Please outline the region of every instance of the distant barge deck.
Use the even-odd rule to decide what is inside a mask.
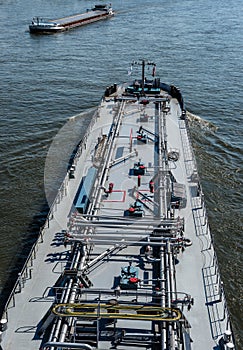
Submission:
[[[34,17],[31,24],[29,25],[29,29],[30,33],[40,34],[61,32],[68,30],[72,28],[82,26],[94,22],[104,19],[108,18],[114,15],[114,13],[111,6],[103,5],[95,5],[95,7],[91,9],[86,11],[85,13],[77,14],[57,19],[52,20],[48,20],[38,17]]]

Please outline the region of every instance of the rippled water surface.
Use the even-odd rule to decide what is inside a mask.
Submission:
[[[243,145],[242,90],[243,72],[242,68],[243,46],[243,2],[239,0],[185,0],[181,1],[114,0],[112,4],[117,13],[114,18],[70,31],[54,35],[34,36],[28,33],[28,24],[35,15],[52,18],[80,12],[94,5],[90,0],[78,0],[68,1],[7,0],[0,2],[0,124],[1,131],[0,146],[1,151],[0,184],[1,241],[0,248],[0,288],[2,302],[9,292],[16,275],[24,260],[48,209],[45,192],[48,200],[53,197],[65,171],[71,150],[78,141],[79,135],[84,133],[89,120],[89,111],[97,105],[106,86],[115,82],[119,83],[127,80],[127,70],[134,59],[146,58],[157,62],[157,73],[164,82],[176,84],[182,90],[188,111],[194,116],[191,123],[193,141],[217,252],[237,342],[242,350],[243,335],[242,306],[242,222],[243,206],[242,181]],[[74,134],[66,123],[74,117],[79,121]]]

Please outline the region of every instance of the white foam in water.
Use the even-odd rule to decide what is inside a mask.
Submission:
[[[202,128],[208,128],[208,129],[216,131],[217,129],[217,128],[213,123],[209,122],[204,119],[203,119],[199,116],[194,114],[187,111],[187,117],[191,123],[195,123],[199,124]]]

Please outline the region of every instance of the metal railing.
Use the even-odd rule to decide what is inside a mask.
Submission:
[[[39,234],[36,241],[33,245],[28,256],[24,265],[21,270],[18,274],[18,277],[13,287],[5,304],[1,317],[8,319],[8,309],[15,306],[15,295],[21,292],[24,287],[26,281],[32,278],[32,270],[33,264],[37,254],[39,244],[43,243],[46,229],[49,228],[50,221],[53,219],[54,213],[57,209],[58,204],[62,201],[63,197],[67,195],[67,188],[69,180],[69,170],[68,170],[63,181],[51,206],[47,215],[44,225],[40,229]],[[98,109],[94,114],[79,146],[73,159],[72,165],[76,165],[84,149],[86,149],[86,144],[88,136],[94,125],[99,115]]]
[[[214,249],[212,232],[211,232],[209,223],[204,195],[201,186],[200,178],[197,169],[197,164],[195,155],[193,149],[189,123],[187,119],[186,119],[184,124],[188,139],[187,145],[182,145],[187,147],[186,148],[185,152],[188,152],[189,147],[190,159],[191,168],[186,170],[192,170],[198,182],[199,187],[198,190],[198,196],[200,207],[192,205],[194,220],[199,222],[199,227],[195,224],[197,237],[202,236],[207,238],[208,246],[202,250],[202,253],[208,252],[210,261],[207,261],[207,266],[203,266],[202,272],[204,281],[205,291],[208,307],[212,309],[209,313],[210,317],[214,317],[214,306],[219,302],[223,304],[221,309],[223,313],[220,316],[217,312],[218,319],[211,319],[212,331],[212,335],[214,339],[217,339],[220,334],[216,334],[216,326],[213,328],[213,324],[224,321],[225,329],[230,329],[232,333],[232,338],[234,342],[234,336],[231,327],[230,315],[222,280],[217,256]],[[215,292],[211,294],[211,289],[207,285],[209,278],[213,283],[213,287],[217,287]]]

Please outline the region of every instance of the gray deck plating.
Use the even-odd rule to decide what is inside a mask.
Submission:
[[[186,120],[180,119],[181,111],[178,101],[163,93],[162,99],[168,101],[155,104],[153,100],[148,104],[141,104],[139,99],[134,102],[114,100],[114,96],[104,98],[79,151],[79,155],[75,161],[75,178],[66,178],[43,231],[43,242],[37,244],[38,250],[30,270],[21,276],[6,309],[5,316],[8,321],[8,329],[2,333],[2,349],[7,350],[39,349],[45,342],[53,350],[59,343],[58,349],[64,348],[64,344],[70,348],[91,348],[108,349],[112,346],[122,349],[149,348],[153,349],[220,349],[218,344],[225,331],[230,329],[229,319],[204,203]],[[179,308],[183,315],[179,321],[170,323],[144,319],[137,320],[134,310],[134,319],[114,317],[116,321],[110,323],[97,316],[98,322],[85,318],[83,310],[79,316],[71,317],[70,310],[66,310],[66,317],[52,315],[47,317],[48,324],[52,324],[51,334],[44,341],[42,332],[47,327],[43,318],[54,303],[109,302],[112,298],[119,306],[123,303],[145,305],[153,301],[157,291],[160,307]],[[146,255],[143,248],[151,244],[151,233],[163,221],[174,227],[179,228],[184,217],[184,237],[192,242],[191,246],[176,249],[172,247],[180,238],[180,233],[166,239],[159,235],[156,244],[166,247],[162,253],[159,274],[155,276],[154,264],[157,257],[151,253]],[[87,215],[78,214],[74,206],[74,199],[81,180],[94,165],[98,172]],[[166,201],[171,192],[167,187],[169,171],[179,183],[185,185],[187,199],[185,207],[171,208]],[[138,280],[136,289],[117,289],[122,266],[138,267]],[[136,200],[143,204],[144,217],[123,216]],[[145,174],[141,176],[140,185],[131,170],[139,159],[146,167]],[[165,141],[167,150],[179,152],[179,160],[165,163],[163,158]],[[147,131],[148,139],[146,143],[137,141],[137,132],[141,126]],[[183,348],[177,330],[183,322],[192,326],[188,332],[183,330],[181,336],[185,338]],[[152,178],[155,184],[154,193],[149,190],[149,183]],[[114,184],[112,192],[106,194],[110,182]],[[63,284],[58,284],[59,275],[63,277]],[[93,284],[85,289],[85,282]],[[169,287],[164,277],[170,280]],[[101,142],[104,134],[107,140]],[[66,237],[64,231],[70,233]]]

